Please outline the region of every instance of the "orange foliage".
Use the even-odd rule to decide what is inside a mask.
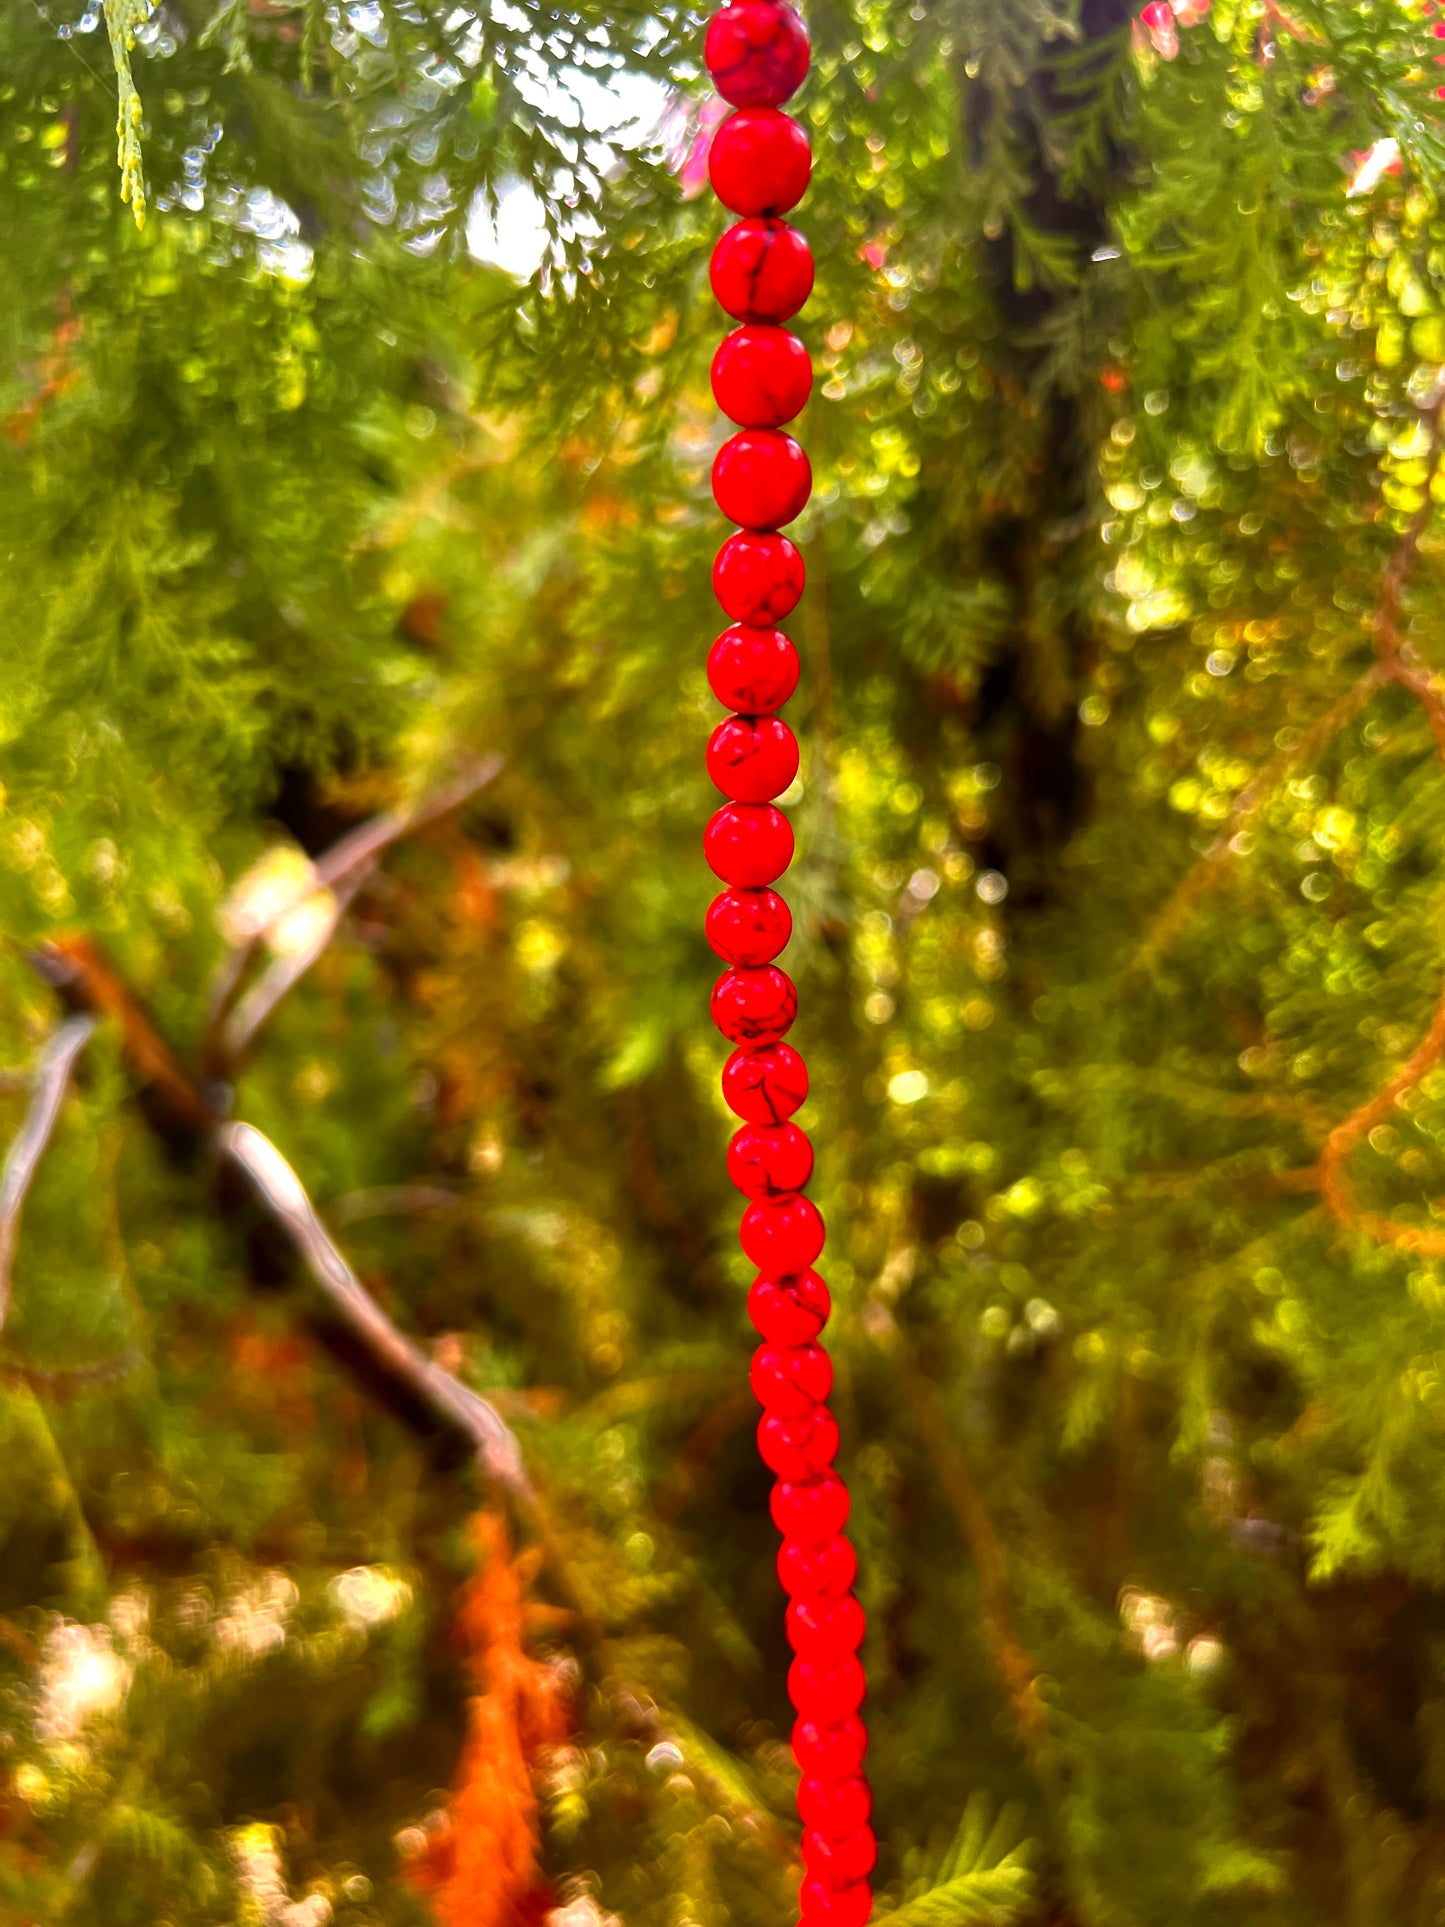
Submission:
[[[537,1922],[553,1901],[536,1868],[540,1841],[532,1767],[542,1750],[564,1739],[569,1729],[568,1709],[555,1673],[526,1652],[524,1641],[529,1621],[538,1615],[525,1596],[537,1562],[532,1554],[513,1558],[504,1521],[492,1513],[478,1513],[471,1523],[479,1570],[463,1591],[456,1627],[477,1692],[469,1705],[468,1732],[449,1809],[449,1823],[410,1874],[416,1884],[431,1891],[439,1927],[516,1927]]]

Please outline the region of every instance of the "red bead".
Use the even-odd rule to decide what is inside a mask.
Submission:
[[[722,1072],[722,1092],[726,1102],[736,1115],[753,1124],[783,1123],[804,1103],[810,1086],[804,1059],[789,1046],[779,1045],[763,1051],[733,1053]]]
[[[779,429],[742,429],[723,445],[712,463],[712,490],[719,509],[730,520],[752,530],[772,531],[796,518],[807,503],[811,489],[811,469],[807,455],[796,439]]]
[[[866,1880],[838,1890],[814,1876],[804,1880],[800,1890],[800,1927],[866,1927],[872,1911],[872,1891]]]
[[[841,1780],[830,1780],[819,1777],[806,1777],[800,1782],[797,1802],[799,1814],[805,1825],[831,1838],[841,1838],[868,1822],[871,1812],[871,1791],[864,1777],[856,1774]]]
[[[715,812],[704,833],[704,852],[710,868],[726,883],[745,888],[769,884],[786,870],[794,854],[794,836],[786,815],[770,804],[729,804]]]
[[[811,1143],[804,1132],[790,1123],[775,1125],[745,1125],[732,1137],[727,1154],[728,1174],[737,1188],[750,1198],[774,1197],[802,1190],[812,1175],[814,1159]]]
[[[824,1247],[826,1234],[823,1220],[815,1205],[804,1196],[755,1201],[744,1214],[740,1227],[740,1241],[745,1254],[760,1271],[774,1275],[787,1275],[804,1270],[815,1262]],[[770,1042],[784,1034],[795,1011],[795,1003],[786,1023],[766,1038],[759,1036],[757,1042]],[[731,1034],[719,1021],[725,1035]],[[715,1022],[717,996],[714,992]]]
[[[804,1482],[779,1481],[775,1484],[771,1500],[771,1510],[774,1523],[785,1538],[799,1540],[806,1544],[820,1545],[839,1534],[847,1519],[850,1507],[847,1489],[835,1473],[827,1472],[815,1480]]]
[[[726,890],[713,901],[707,913],[704,932],[715,953],[727,963],[755,967],[772,961],[787,945],[792,931],[791,913],[785,900],[773,890],[765,888],[753,890]],[[723,1078],[726,1097],[728,1072],[725,1068]],[[803,1092],[806,1096],[806,1076],[803,1072]],[[771,1115],[758,1121],[777,1121]]]
[[[710,21],[705,40],[705,63],[719,94],[735,106],[776,106],[793,96],[805,77],[809,66],[809,37],[795,10],[774,0],[733,0]]]
[[[857,1558],[851,1543],[839,1532],[817,1544],[786,1537],[778,1555],[777,1567],[781,1585],[790,1598],[824,1599],[841,1597],[851,1589],[857,1574]]]
[[[777,628],[738,624],[724,631],[714,644],[707,661],[708,680],[714,696],[728,707],[748,715],[764,715],[781,707],[796,690],[800,664],[792,641]]]
[[[802,1841],[802,1861],[809,1874],[834,1891],[866,1879],[876,1865],[877,1856],[876,1841],[871,1828],[865,1824],[839,1839],[833,1839],[813,1829],[805,1830]]]
[[[722,545],[715,560],[712,577],[714,593],[730,618],[743,624],[768,625],[782,621],[796,606],[805,584],[805,568],[801,554],[790,540],[779,534],[739,530]]]
[[[821,1721],[835,1721],[857,1711],[865,1695],[865,1679],[863,1669],[856,1657],[851,1656],[835,1661],[795,1658],[788,1671],[788,1694],[799,1713]]]
[[[854,1714],[836,1724],[825,1724],[802,1718],[795,1723],[792,1734],[793,1753],[803,1773],[830,1780],[843,1779],[859,1770],[867,1749],[867,1734],[861,1720]]]
[[[812,363],[800,338],[778,325],[747,323],[726,337],[715,353],[711,373],[713,393],[721,411],[737,424],[754,428],[775,428],[795,418],[806,404],[812,389]]]
[[[787,789],[798,772],[799,754],[797,740],[789,727],[772,715],[759,718],[734,716],[716,727],[707,747],[707,770],[713,782],[725,796],[748,804],[771,801]]]
[[[713,1020],[724,1036],[734,1043],[765,1045],[775,1042],[788,1031],[796,1015],[796,992],[788,976],[774,965],[753,969],[731,969],[719,977],[710,1002]],[[811,1262],[811,1258],[801,1260],[798,1268]],[[761,1270],[765,1268],[760,1260],[753,1258]],[[822,1243],[820,1221],[819,1251]]]
[[[811,171],[811,152],[807,136],[797,122],[774,107],[744,107],[729,115],[715,131],[708,156],[709,177],[715,193],[727,208],[743,216],[781,215],[796,205],[807,189]]]
[[[787,1347],[766,1343],[756,1349],[749,1376],[754,1394],[767,1411],[793,1420],[806,1417],[829,1396],[833,1381],[833,1368],[826,1352],[815,1344]],[[818,1477],[826,1475],[821,1468]]]
[[[831,1467],[836,1457],[839,1439],[837,1422],[825,1406],[817,1403],[804,1417],[786,1417],[776,1410],[766,1410],[759,1423],[757,1437],[760,1456],[767,1467],[780,1477],[790,1481],[804,1481],[817,1476]]]
[[[748,1311],[754,1326],[765,1340],[786,1345],[805,1343],[814,1338],[826,1322],[832,1307],[827,1286],[816,1271],[807,1270],[789,1278],[777,1279],[761,1276],[755,1280],[749,1292]]]
[[[812,1658],[837,1659],[857,1650],[862,1642],[866,1625],[865,1615],[857,1600],[850,1595],[834,1601],[798,1600],[789,1605],[786,1622],[788,1638],[796,1653]]]
[[[800,232],[779,218],[741,220],[724,232],[715,245],[710,264],[711,287],[720,306],[735,319],[750,321],[787,321],[805,305],[814,283],[814,264],[807,241]]]

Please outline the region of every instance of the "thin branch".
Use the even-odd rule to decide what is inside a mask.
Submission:
[[[214,1138],[217,1151],[242,1171],[347,1330],[390,1378],[412,1393],[447,1431],[460,1433],[469,1441],[477,1461],[486,1474],[530,1508],[534,1498],[516,1437],[491,1405],[422,1353],[390,1320],[360,1282],[324,1226],[297,1175],[273,1143],[250,1124],[221,1125]]]
[[[1424,501],[1396,541],[1381,578],[1379,597],[1369,623],[1377,660],[1293,745],[1275,755],[1240,793],[1222,827],[1202,857],[1183,878],[1146,935],[1133,968],[1152,966],[1178,939],[1198,898],[1223,879],[1236,852],[1232,846],[1240,829],[1261,808],[1289,772],[1314,757],[1350,723],[1378,689],[1393,681],[1408,689],[1420,700],[1445,761],[1445,695],[1431,675],[1417,666],[1401,625],[1405,594],[1434,508],[1429,486]],[[1444,399],[1422,414],[1430,435],[1428,459],[1432,485],[1439,467],[1445,406]]]
[[[1347,1177],[1346,1161],[1359,1142],[1389,1117],[1397,1103],[1445,1059],[1445,991],[1442,987],[1429,1028],[1408,1059],[1385,1085],[1332,1129],[1325,1141],[1315,1176],[1323,1203],[1340,1223],[1380,1242],[1422,1255],[1445,1257],[1445,1233],[1402,1223],[1384,1214],[1360,1210]],[[1445,396],[1424,417],[1430,424],[1429,478],[1423,503],[1396,544],[1384,576],[1373,628],[1381,669],[1417,698],[1433,731],[1439,760],[1445,768],[1445,695],[1432,674],[1416,665],[1401,623],[1406,588],[1433,511],[1433,485],[1440,470],[1445,403]]]
[[[1288,749],[1279,751],[1238,794],[1222,827],[1205,852],[1181,880],[1144,937],[1133,968],[1149,968],[1172,947],[1182,933],[1199,898],[1224,880],[1238,852],[1233,846],[1239,831],[1267,802],[1284,778],[1294,769],[1309,761],[1341,732],[1394,673],[1389,665],[1377,661],[1313,724]]]
[[[117,1383],[145,1363],[145,1353],[138,1347],[131,1347],[114,1356],[85,1364],[53,1367],[40,1365],[8,1355],[0,1355],[0,1383],[22,1385],[40,1395],[61,1399],[95,1386]]]
[[[333,917],[319,928],[313,940],[296,953],[276,958],[238,1005],[233,1006],[247,970],[266,934],[260,930],[233,950],[220,967],[213,986],[203,1057],[218,1067],[234,1064],[246,1051],[277,1006],[327,949],[343,914],[391,847],[458,809],[495,780],[506,762],[502,755],[494,754],[470,762],[460,774],[408,807],[384,812],[347,833],[318,858],[305,890],[276,913],[267,928],[312,891],[329,889],[335,900]]]
[[[1022,1740],[1040,1771],[1045,1771],[1049,1734],[1046,1712],[1036,1686],[1041,1670],[1020,1640],[1014,1624],[1004,1549],[971,1469],[959,1445],[937,1384],[924,1370],[891,1315],[868,1326],[874,1342],[893,1361],[903,1385],[909,1415],[920,1436],[973,1561],[978,1583],[981,1627],[988,1652],[1011,1707]]]
[[[64,1022],[47,1042],[36,1065],[31,1101],[19,1132],[13,1140],[0,1175],[0,1328],[6,1321],[12,1294],[12,1272],[24,1204],[41,1160],[53,1134],[76,1059],[95,1029],[95,1020],[89,1017],[74,1017]]]
[[[337,1228],[380,1217],[407,1216],[455,1209],[460,1201],[459,1191],[442,1185],[416,1183],[408,1185],[378,1186],[345,1194],[327,1207],[326,1216]]]

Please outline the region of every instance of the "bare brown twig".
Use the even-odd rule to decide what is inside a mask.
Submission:
[[[244,978],[266,934],[263,929],[235,948],[221,965],[213,986],[203,1057],[216,1072],[228,1068],[241,1058],[278,1005],[329,946],[342,915],[372,875],[383,856],[394,844],[452,813],[497,778],[506,760],[498,753],[474,760],[457,776],[407,808],[384,812],[347,833],[316,861],[311,878],[297,901],[316,891],[329,891],[333,899],[331,918],[319,921],[313,940],[296,952],[275,958],[247,993],[237,1001]]]
[[[12,1293],[12,1273],[22,1213],[35,1173],[53,1134],[75,1061],[94,1031],[96,1022],[90,1017],[73,1017],[62,1023],[46,1044],[35,1067],[31,1101],[24,1120],[7,1154],[0,1178],[0,1328],[5,1324]]]
[[[242,1171],[347,1329],[363,1343],[369,1355],[432,1412],[445,1429],[463,1434],[470,1442],[478,1464],[488,1477],[529,1506],[534,1498],[515,1436],[490,1404],[425,1355],[390,1320],[360,1282],[321,1221],[296,1173],[271,1141],[250,1124],[223,1124],[215,1134],[216,1151]]]

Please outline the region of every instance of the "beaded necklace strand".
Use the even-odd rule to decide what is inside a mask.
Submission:
[[[727,887],[706,913],[706,937],[726,966],[711,997],[714,1021],[735,1048],[721,1076],[724,1099],[743,1123],[728,1147],[728,1174],[749,1201],[739,1230],[744,1253],[759,1269],[747,1305],[762,1342],[754,1354],[750,1381],[764,1412],[757,1431],[761,1457],[776,1476],[770,1511],[783,1540],[777,1560],[794,1658],[788,1676],[802,1833],[801,1927],[864,1927],[871,1910],[870,1876],[876,1859],[860,1709],[866,1684],[857,1654],[866,1622],[852,1590],[858,1562],[844,1531],[850,1498],[834,1467],[839,1430],[827,1404],[832,1364],[817,1339],[831,1307],[828,1289],[813,1266],[826,1240],[823,1220],[803,1191],[813,1170],[813,1146],[791,1119],[808,1094],[807,1066],[783,1039],[797,1013],[794,985],[774,962],[792,934],[789,906],[771,886],[789,866],[795,849],[791,825],[773,801],[791,785],[800,763],[796,737],[776,714],[798,686],[799,662],[793,643],[776,625],[795,608],[806,582],[802,556],[779,530],[802,512],[811,491],[811,468],[802,446],[784,430],[809,400],[813,367],[804,344],[784,326],[811,292],[815,270],[806,240],[782,218],[803,197],[811,172],[811,147],[801,126],[778,108],[797,91],[809,67],[809,38],[797,13],[781,0],[731,0],[708,26],[704,58],[719,93],[733,108],[711,141],[709,176],[718,198],[740,218],[718,241],[710,264],[713,293],[739,325],[720,344],[711,369],[715,400],[738,430],[719,450],[711,476],[716,505],[737,528],[715,558],[713,589],[731,622],[707,658],[710,688],[732,714],[714,730],[707,749],[708,774],[727,800],[706,826],[707,863]]]

